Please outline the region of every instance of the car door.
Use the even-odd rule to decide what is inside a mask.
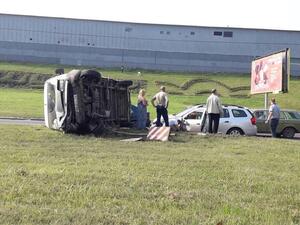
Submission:
[[[187,115],[184,117],[184,121],[186,128],[187,131],[194,132],[200,132],[201,123],[201,119],[203,114],[204,109],[197,109],[191,112]]]
[[[231,126],[231,122],[229,110],[225,108],[223,108],[223,114],[221,118],[220,116],[219,127],[218,132],[220,132],[224,134],[226,134],[227,130],[229,130]]]
[[[280,111],[280,118],[278,126],[276,130],[276,132],[279,134],[286,128],[284,127],[288,127],[290,122],[288,121],[286,116],[285,113],[286,112]]]
[[[300,129],[300,113],[295,111],[286,111],[285,113],[284,111],[286,118],[286,126],[295,128],[299,133]]]
[[[255,118],[256,116],[256,120],[257,132],[260,133],[269,133],[270,131],[269,125],[268,123],[266,124],[265,122],[268,116],[268,111],[266,110],[257,110],[254,112]]]

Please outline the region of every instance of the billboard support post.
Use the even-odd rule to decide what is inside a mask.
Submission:
[[[265,110],[269,109],[268,108],[268,93],[265,93],[265,97],[264,101],[265,105]]]

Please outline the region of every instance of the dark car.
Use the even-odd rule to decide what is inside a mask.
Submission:
[[[300,133],[300,112],[298,112],[294,110],[281,110],[279,124],[277,128],[277,132],[278,136],[282,136],[286,138],[293,138],[295,134],[296,133]],[[253,110],[255,117],[256,117],[257,133],[269,133],[270,129],[269,124],[266,124],[265,122],[268,116],[268,110],[262,109],[255,109],[257,110]]]

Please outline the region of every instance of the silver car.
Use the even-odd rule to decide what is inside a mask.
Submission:
[[[224,111],[223,115],[220,119],[219,127],[218,132],[223,134],[236,135],[244,135],[255,136],[257,132],[256,119],[251,111],[247,108],[241,106],[229,105],[223,105],[223,111]],[[206,106],[204,105],[201,107],[199,107],[191,111],[186,115],[184,117],[182,121],[187,131],[196,132],[206,132],[208,127],[208,121],[206,111]]]

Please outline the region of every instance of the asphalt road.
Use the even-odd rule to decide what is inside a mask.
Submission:
[[[45,125],[44,120],[40,119],[30,119],[14,118],[0,118],[0,124],[4,124],[19,125]]]
[[[267,133],[261,133],[257,134],[258,137],[271,138],[271,134]],[[296,133],[293,139],[294,140],[300,140],[300,133]],[[282,138],[280,139],[285,139],[283,138]]]

